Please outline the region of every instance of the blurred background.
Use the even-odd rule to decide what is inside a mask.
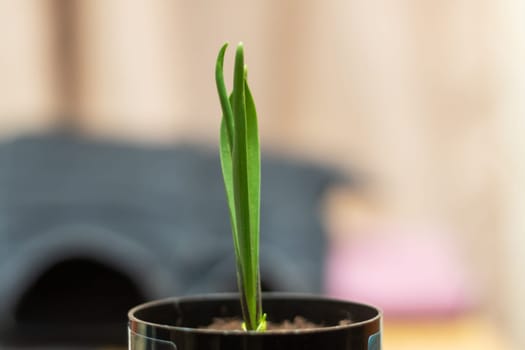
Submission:
[[[269,180],[262,185],[272,188],[284,163],[291,167],[286,174],[298,187],[287,196],[268,195],[261,239],[273,225],[285,241],[305,238],[283,237],[302,219],[300,215],[278,216],[295,202],[289,198],[301,194],[299,203],[311,203],[308,220],[319,220],[324,249],[294,263],[281,260],[291,275],[312,263],[320,272],[311,284],[282,285],[277,275],[266,289],[318,292],[375,303],[385,310],[384,349],[525,349],[523,297],[525,293],[525,137],[525,68],[525,2],[516,0],[396,1],[201,1],[1,0],[0,5],[0,169],[0,240],[1,312],[0,333],[15,344],[47,323],[59,331],[65,319],[48,321],[45,315],[56,315],[53,304],[77,293],[66,284],[85,291],[100,282],[103,286],[82,296],[93,300],[94,319],[113,308],[125,320],[125,309],[134,303],[162,295],[229,289],[215,282],[190,289],[170,280],[178,269],[151,273],[156,248],[141,244],[156,232],[160,246],[170,242],[162,232],[194,232],[189,222],[172,219],[171,210],[199,219],[200,204],[216,201],[223,215],[220,170],[215,170],[220,110],[214,87],[214,61],[222,43],[244,41],[251,86],[257,104],[263,153],[269,156]],[[203,199],[190,209],[180,202],[181,167]],[[194,264],[200,254],[190,254],[182,239],[166,254],[167,260]],[[203,173],[210,173],[213,192],[197,181]],[[228,222],[217,218],[228,235],[225,251],[229,250]],[[233,57],[230,51],[226,67],[227,83]],[[37,338],[32,345],[62,340]],[[119,226],[119,238],[105,233]],[[130,254],[150,258],[145,260],[124,258]],[[119,278],[138,288],[122,287]],[[60,298],[52,299],[57,287],[62,289]],[[119,249],[101,253],[108,244]],[[83,300],[70,309],[82,308]],[[110,300],[120,300],[119,308]]]

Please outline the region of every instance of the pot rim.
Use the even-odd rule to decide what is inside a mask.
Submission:
[[[378,307],[366,303],[356,302],[338,298],[306,293],[278,292],[264,292],[262,295],[263,300],[274,299],[308,299],[313,300],[338,302],[371,308],[377,312],[377,315],[369,319],[344,325],[329,326],[317,328],[292,330],[269,330],[264,332],[232,330],[222,330],[177,326],[150,322],[142,320],[135,316],[136,312],[152,306],[170,303],[178,304],[179,302],[214,300],[239,298],[239,293],[221,293],[199,294],[177,297],[171,297],[155,300],[140,304],[132,308],[128,313],[128,317],[129,323],[137,323],[144,324],[150,327],[159,328],[171,331],[175,330],[183,332],[199,333],[203,334],[244,335],[260,336],[271,335],[283,335],[327,332],[355,328],[379,321],[380,322],[384,312]]]

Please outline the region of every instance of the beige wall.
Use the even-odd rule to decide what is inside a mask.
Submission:
[[[168,142],[191,139],[216,144],[219,109],[213,83],[214,58],[222,42],[244,40],[251,81],[259,112],[264,147],[333,163],[344,169],[356,168],[369,175],[383,206],[390,214],[403,219],[448,224],[460,239],[465,253],[484,288],[481,292],[489,310],[513,316],[512,307],[498,300],[505,294],[518,303],[524,280],[516,257],[524,255],[522,189],[509,188],[508,183],[524,183],[521,128],[515,127],[515,117],[523,121],[521,73],[524,37],[519,0],[466,0],[424,1],[409,0],[299,1],[151,1],[76,1],[71,11],[73,30],[70,55],[74,72],[64,76],[58,58],[51,2],[0,2],[0,23],[8,29],[0,31],[0,133],[6,135],[54,124],[60,111],[77,117],[67,121],[87,135],[152,142]],[[63,92],[64,80],[72,91]]]
[[[498,13],[505,22],[505,28],[508,35],[498,41],[501,53],[501,63],[505,68],[503,72],[507,83],[506,88],[503,92],[500,108],[497,112],[501,117],[500,130],[501,142],[504,146],[504,157],[498,167],[503,174],[504,189],[502,238],[504,249],[504,269],[501,274],[503,297],[505,299],[504,308],[505,321],[516,337],[519,349],[525,348],[525,335],[523,328],[525,317],[521,304],[525,293],[525,162],[525,100],[522,95],[525,90],[525,68],[523,64],[525,60],[525,3],[517,0],[505,3],[504,11]]]
[[[60,82],[57,76],[57,43],[55,39],[53,10],[50,1],[42,1],[36,2],[29,0],[12,1],[2,0],[0,4],[0,135],[6,136],[29,130],[36,130],[53,126],[61,107],[59,98]]]

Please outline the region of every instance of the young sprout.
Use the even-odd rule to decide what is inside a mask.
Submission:
[[[236,260],[237,276],[244,322],[243,327],[247,330],[265,331],[266,325],[266,316],[262,311],[259,259],[260,183],[260,153],[257,116],[254,102],[247,81],[247,70],[244,64],[244,56],[243,45],[239,42],[235,56],[233,90],[229,96],[224,83],[223,70],[224,55],[228,44],[224,44],[219,52],[216,63],[216,83],[222,111],[222,117],[220,129],[220,158],[231,222]]]

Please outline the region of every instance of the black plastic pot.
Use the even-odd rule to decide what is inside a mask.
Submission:
[[[263,333],[251,332],[210,330],[197,328],[211,323],[212,319],[218,317],[240,317],[241,313],[238,296],[234,294],[220,294],[168,299],[146,303],[133,308],[129,313],[129,350],[290,350],[381,350],[381,311],[374,307],[362,304],[314,296],[276,293],[263,294],[263,309],[270,321],[277,322],[290,320],[299,315],[315,323],[322,324],[324,328],[290,331],[268,331]],[[339,325],[340,320],[352,320],[351,324]]]

